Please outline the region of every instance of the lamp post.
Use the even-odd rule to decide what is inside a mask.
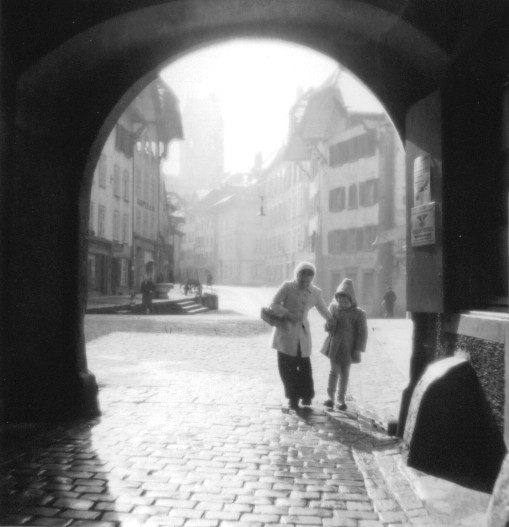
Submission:
[[[262,217],[266,216],[266,215],[264,211],[264,198],[262,195],[260,198],[261,200],[260,209],[257,216]]]

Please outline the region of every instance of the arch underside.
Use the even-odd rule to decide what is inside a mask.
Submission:
[[[137,84],[137,91],[155,77],[159,68],[173,59],[202,46],[231,38],[250,37],[274,38],[304,45],[330,56],[356,75],[382,102],[401,133],[404,109],[438,84],[448,63],[447,53],[421,32],[402,18],[404,11],[383,9],[367,2],[310,1],[304,0],[287,2],[236,0],[214,1],[176,1],[145,7],[103,20],[70,37],[25,70],[19,79],[18,88],[23,104],[17,112],[18,126],[42,133],[55,133],[55,129],[65,129],[69,119],[79,117],[83,130],[96,131],[118,102],[130,92],[124,104],[137,94],[131,88]],[[67,110],[70,102],[74,108],[72,118]]]
[[[84,414],[94,410],[94,379],[87,373],[83,329],[87,276],[87,189],[104,140],[124,108],[157,75],[160,68],[187,53],[209,44],[240,37],[266,37],[298,43],[330,56],[358,77],[379,98],[403,139],[407,111],[416,101],[437,90],[462,52],[472,46],[485,29],[508,5],[494,0],[486,10],[483,0],[431,2],[419,0],[172,0],[164,2],[153,0],[75,0],[47,2],[43,9],[31,0],[18,0],[2,6],[3,72],[8,79],[1,87],[9,99],[4,108],[7,133],[3,134],[5,183],[3,238],[9,248],[2,271],[6,288],[5,333],[8,344],[1,353],[8,385],[4,388],[6,413],[21,419],[46,414],[62,415],[64,411]],[[421,130],[426,119],[439,129],[438,118],[428,113],[416,123],[411,134]],[[20,395],[19,385],[28,387]]]

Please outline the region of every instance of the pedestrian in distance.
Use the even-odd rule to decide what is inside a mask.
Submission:
[[[385,311],[385,318],[393,318],[394,314],[394,308],[397,298],[397,297],[391,286],[388,286],[383,298],[382,302],[382,306]]]
[[[141,284],[142,304],[144,314],[151,314],[153,309],[152,305],[152,301],[153,295],[155,291],[155,287],[154,283],[149,275],[146,275],[144,279]]]
[[[328,357],[330,361],[330,370],[327,390],[328,398],[323,404],[331,410],[334,406],[335,397],[337,392],[336,408],[340,410],[347,410],[345,399],[348,385],[351,363],[361,363],[361,353],[365,351],[368,333],[366,312],[357,306],[357,303],[353,283],[351,279],[345,279],[339,284],[329,308],[333,318],[326,323],[326,329],[329,333],[322,346],[321,353]]]
[[[299,407],[299,400],[303,406],[310,406],[315,395],[310,356],[312,349],[312,344],[308,313],[311,308],[316,307],[319,312],[326,320],[330,319],[331,315],[323,298],[322,291],[312,283],[316,272],[314,265],[307,262],[301,262],[295,267],[293,280],[283,282],[276,293],[270,306],[281,318],[273,333],[272,347],[278,351],[278,369],[283,384],[285,396],[288,400],[289,409],[296,411]]]

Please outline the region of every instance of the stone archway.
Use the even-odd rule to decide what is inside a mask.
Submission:
[[[3,277],[7,280],[6,345],[3,354],[5,419],[10,420],[35,420],[95,414],[99,411],[94,376],[87,369],[83,335],[83,322],[87,275],[86,268],[87,189],[105,136],[123,109],[143,86],[153,79],[160,65],[190,50],[219,40],[242,36],[277,38],[297,42],[329,55],[350,69],[375,93],[387,109],[401,134],[404,130],[405,112],[409,105],[437,86],[449,62],[445,51],[405,20],[398,6],[385,9],[366,3],[344,3],[328,0],[279,2],[240,0],[193,0],[151,5],[150,1],[138,3],[139,8],[120,12],[104,10],[92,14],[90,24],[67,25],[58,31],[43,57],[32,49],[31,59],[11,75],[11,96],[16,108],[10,123],[12,146],[8,164],[9,179],[6,187],[6,224],[4,236],[10,249]],[[64,19],[81,14],[79,2],[69,2]]]

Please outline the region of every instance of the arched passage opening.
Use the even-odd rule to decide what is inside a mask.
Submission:
[[[4,186],[5,224],[2,234],[10,249],[2,274],[7,287],[3,355],[5,419],[10,420],[37,420],[98,413],[94,375],[87,371],[83,334],[84,294],[86,279],[86,231],[83,190],[100,150],[102,128],[109,118],[113,125],[116,105],[133,86],[141,87],[151,80],[164,60],[213,41],[239,36],[272,37],[294,41],[329,55],[355,73],[382,101],[399,131],[414,147],[412,157],[424,150],[442,159],[443,132],[451,143],[458,128],[474,142],[474,134],[467,130],[462,106],[474,107],[478,86],[468,73],[481,63],[483,77],[499,78],[503,68],[485,59],[494,48],[484,41],[477,56],[468,55],[470,28],[476,27],[476,39],[493,19],[468,10],[463,12],[460,25],[457,12],[437,11],[420,14],[388,2],[384,7],[367,3],[352,5],[328,1],[306,2],[168,2],[164,4],[139,3],[136,10],[105,6],[84,16],[80,3],[71,3],[60,13],[50,9],[37,21],[13,23],[6,37],[10,45],[7,55],[10,70],[2,90],[11,101],[5,119],[10,133],[4,143],[9,153],[4,163],[10,176]],[[457,280],[452,263],[470,249],[459,243],[449,255],[449,298],[444,298],[442,245],[430,252],[418,251],[412,255],[414,283],[412,311],[418,313],[419,339],[415,345],[414,380],[437,352],[437,335],[443,322],[436,314],[470,305],[462,295],[472,275],[467,273]],[[449,143],[449,163],[454,164],[451,181],[444,196],[452,201],[455,187],[467,189],[460,168],[468,168],[469,181],[475,179],[468,161],[473,155],[464,147],[456,149]],[[458,209],[447,208],[450,240],[454,239],[453,219],[465,219],[473,198],[469,196]],[[27,19],[16,10],[28,7],[21,4],[8,10],[12,22]],[[450,56],[467,56],[456,69],[450,68]],[[459,87],[469,86],[468,95],[461,100],[454,98]],[[22,35],[44,34],[40,39],[15,37],[14,28]],[[476,114],[485,131],[490,126],[480,113]],[[450,104],[445,114],[439,106],[444,99]],[[436,29],[431,21],[439,19],[444,23]],[[482,149],[480,158],[486,158],[490,148]],[[483,199],[483,211],[489,209],[488,200]],[[33,31],[39,22],[45,31]],[[441,28],[450,27],[459,28],[442,33]],[[18,41],[24,42],[21,50],[15,50]],[[478,229],[474,239],[482,238]]]
[[[315,281],[322,287],[328,303],[342,278],[347,277],[354,279],[360,304],[373,319],[383,316],[381,301],[389,284],[398,293],[397,316],[404,316],[405,302],[404,246],[405,241],[404,152],[396,133],[379,105],[354,98],[362,88],[349,77],[344,79],[335,62],[324,60],[322,76],[315,76],[314,85],[309,72],[318,56],[307,56],[302,48],[259,40],[230,42],[237,55],[252,66],[251,80],[261,76],[271,95],[260,104],[262,82],[252,87],[254,94],[240,97],[242,104],[226,106],[226,113],[243,115],[250,128],[256,127],[248,107],[257,105],[255,112],[262,112],[262,106],[269,106],[263,130],[275,128],[279,120],[274,102],[279,103],[283,122],[282,135],[263,153],[260,165],[253,168],[255,149],[248,156],[244,170],[231,175],[232,163],[223,172],[223,156],[205,158],[205,164],[196,159],[208,146],[215,131],[203,137],[203,131],[216,125],[205,117],[211,110],[200,105],[198,130],[184,126],[185,141],[196,146],[182,175],[187,197],[195,191],[217,191],[210,199],[196,204],[196,222],[185,231],[189,239],[176,260],[177,276],[185,276],[185,270],[212,270],[216,284],[241,286],[266,285],[278,286],[284,280],[290,279],[297,261],[312,260],[320,270]],[[284,53],[290,67],[302,67],[310,92],[297,94],[298,85],[292,85],[285,101],[272,86],[284,83],[284,75],[278,77],[273,68],[270,75],[252,65],[264,52],[254,55],[254,45],[268,54]],[[193,54],[188,55],[190,66],[166,77],[168,85],[174,90],[177,81],[186,87],[176,93],[184,104],[186,94],[192,100],[198,95],[191,81],[200,78],[197,61],[191,61]],[[118,195],[114,195],[114,181],[105,178],[103,191],[95,181],[91,212],[92,232],[98,231],[98,197],[111,186],[110,201],[105,203],[111,231],[111,212],[124,206]],[[113,174],[113,163],[119,163],[119,172],[139,161],[115,151],[113,138],[104,154],[109,161],[108,174]],[[145,201],[148,189],[134,169],[130,175],[132,199]],[[233,151],[239,150],[254,137],[243,129],[236,128],[228,133],[242,140],[234,142]],[[145,210],[140,210],[140,216],[128,222],[139,235],[151,222],[141,222]],[[210,46],[206,55],[209,70],[215,53],[222,57],[228,46]],[[336,157],[330,162],[318,162],[307,150],[311,146],[328,158],[332,148]],[[242,217],[231,201],[221,203],[223,197],[231,198],[232,192],[242,201]],[[239,86],[224,72],[224,83],[235,85],[227,93],[248,90],[247,86]],[[259,194],[265,197],[266,219],[258,218]],[[133,262],[138,277],[146,269],[142,257]],[[154,253],[155,240],[140,248],[140,252]],[[127,261],[135,249],[127,247],[119,257]],[[232,67],[233,76],[250,76],[247,71]],[[157,264],[150,272],[152,279],[164,269]],[[349,153],[336,155],[339,148],[347,149]],[[139,294],[140,279],[132,284]],[[229,171],[229,183],[220,186]],[[273,148],[280,149],[275,163]],[[185,124],[189,122],[184,110],[182,118]],[[239,246],[252,244],[252,251]],[[288,107],[295,105],[288,118]],[[307,123],[305,128],[299,127],[298,122]],[[225,94],[219,91],[219,97],[222,102]],[[255,262],[251,254],[256,252],[258,258]],[[193,245],[198,236],[201,245]],[[105,237],[114,240],[110,231]],[[126,119],[121,126],[130,127]],[[307,135],[322,129],[318,135]],[[226,155],[232,157],[231,146]],[[138,116],[134,127],[139,129]],[[125,289],[126,281],[118,285]],[[125,305],[124,297],[117,300]],[[106,294],[115,294],[113,288]],[[281,148],[282,137],[286,144]]]
[[[395,124],[402,130],[404,102],[416,97],[424,82],[434,82],[444,65],[444,57],[430,41],[427,54],[423,47],[413,47],[411,53],[419,53],[408,63],[394,57],[410,53],[405,46],[398,47],[390,34],[412,31],[409,25],[393,26],[398,14],[370,8],[368,18],[363,10],[349,11],[329,2],[317,3],[311,13],[305,2],[288,5],[245,4],[244,9],[226,2],[189,7],[184,3],[175,2],[107,19],[62,41],[60,46],[35,62],[18,76],[17,89],[16,135],[14,163],[18,177],[10,182],[11,203],[38,212],[11,219],[9,237],[28,237],[37,241],[31,250],[32,258],[27,259],[21,246],[13,245],[7,269],[14,276],[9,291],[17,293],[7,317],[16,323],[9,323],[8,346],[4,362],[12,383],[6,389],[6,414],[11,420],[46,415],[96,411],[93,379],[87,374],[82,331],[86,274],[86,243],[82,188],[90,177],[90,167],[95,164],[108,122],[113,123],[121,107],[118,102],[131,100],[127,92],[155,77],[156,68],[165,60],[203,43],[239,35],[273,36],[298,42],[323,52],[343,63],[370,86],[394,117]],[[389,41],[383,48],[369,33],[384,27]],[[27,387],[22,398],[13,396],[20,379]],[[33,192],[28,196],[22,191],[27,180]],[[56,376],[66,386],[57,388],[53,381]],[[31,324],[19,324],[20,320],[31,320]],[[382,70],[387,82],[380,82]],[[21,301],[19,291],[26,291]],[[416,39],[423,36],[416,30]]]

